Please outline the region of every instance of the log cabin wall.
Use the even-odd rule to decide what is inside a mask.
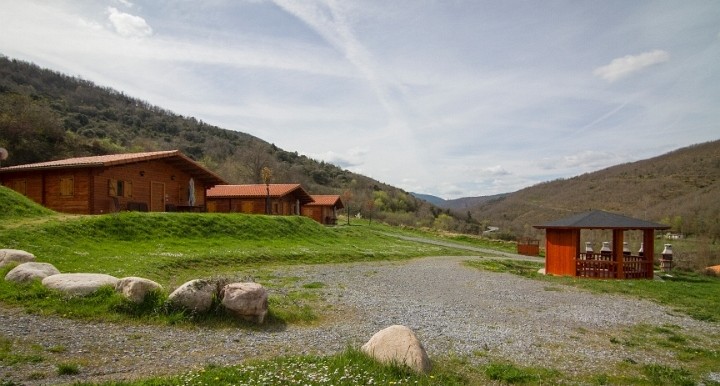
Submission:
[[[146,204],[149,210],[153,210],[152,200],[160,201],[158,208],[165,210],[166,206],[180,206],[188,204],[189,180],[192,176],[178,169],[162,159],[96,169],[93,184],[95,195],[92,203],[93,213],[100,214],[115,211],[113,196],[110,191],[110,180],[128,182],[124,193],[115,195],[118,201],[121,210],[127,209],[129,202]],[[202,206],[206,204],[205,194],[206,186],[200,181],[194,178],[195,192],[195,206]],[[152,191],[152,183],[158,183],[162,185],[164,192],[164,197],[155,197],[151,196],[158,193]]]
[[[208,209],[211,212],[228,213],[262,214],[265,214],[265,198],[213,198],[207,197]]]
[[[42,184],[43,178],[41,172],[20,172],[0,176],[0,184],[17,192],[24,195],[39,204],[43,204],[43,193]]]
[[[546,274],[576,276],[576,266],[575,259],[579,250],[580,236],[580,231],[575,229],[547,229],[546,234]]]
[[[26,196],[39,204],[56,211],[73,214],[87,214],[91,213],[89,208],[90,184],[91,177],[88,169],[81,168],[77,169],[49,170],[22,172],[14,173],[3,176],[2,184]]]
[[[320,223],[323,223],[322,219],[324,218],[323,213],[324,211],[322,206],[304,206],[302,209],[302,215],[310,218]]]
[[[229,213],[265,214],[266,198],[228,198],[219,197],[217,198],[207,198],[208,204],[208,210],[212,212]],[[289,195],[278,198],[274,196],[270,198],[271,213],[274,215],[295,215],[295,207],[297,200],[294,195]]]

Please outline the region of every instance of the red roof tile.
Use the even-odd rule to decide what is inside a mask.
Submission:
[[[181,153],[177,150],[166,151],[119,154],[95,156],[81,157],[59,160],[29,164],[6,167],[2,168],[3,171],[22,170],[47,169],[56,168],[78,167],[97,166],[107,166],[142,161],[152,159],[163,158]]]
[[[0,173],[40,170],[92,167],[106,167],[159,159],[171,159],[175,165],[195,177],[204,181],[209,185],[222,184],[226,183],[222,178],[197,163],[183,154],[178,150],[171,150],[169,151],[145,152],[82,157],[36,163],[32,164],[19,165],[0,168]]]
[[[262,198],[268,196],[268,186],[264,184],[252,184],[250,185],[216,185],[207,191],[207,197],[210,198]],[[298,194],[301,198],[301,203],[306,204],[312,202],[311,196],[304,191],[300,184],[269,184],[269,196],[275,198],[283,197],[294,192]]]
[[[310,195],[314,202],[307,205],[312,206],[335,206],[339,209],[344,208],[344,206],[339,195]]]

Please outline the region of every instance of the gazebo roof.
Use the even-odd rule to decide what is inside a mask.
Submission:
[[[543,224],[534,226],[535,228],[542,229],[558,228],[567,229],[667,229],[671,228],[666,225],[638,219],[599,210],[594,210],[587,212],[578,214]]]

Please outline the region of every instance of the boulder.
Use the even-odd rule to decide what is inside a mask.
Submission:
[[[716,266],[711,266],[706,268],[705,270],[707,275],[713,276],[720,277],[720,265],[714,265]]]
[[[0,249],[0,267],[7,265],[14,262],[21,263],[31,262],[35,260],[35,256],[28,252],[22,250],[10,249]]]
[[[36,279],[43,279],[49,276],[60,274],[59,270],[51,264],[38,262],[27,262],[19,265],[14,268],[5,276],[5,280],[20,283],[29,282]]]
[[[151,280],[138,277],[127,277],[121,279],[116,283],[115,288],[116,291],[122,293],[123,296],[134,303],[142,303],[149,292],[162,289],[161,285]]]
[[[207,280],[197,279],[185,283],[179,287],[169,295],[168,301],[172,304],[194,312],[207,312],[212,306],[213,297],[217,291],[217,285]]]
[[[393,325],[376,333],[367,343],[362,346],[361,350],[368,355],[381,363],[405,365],[417,373],[426,373],[430,371],[431,367],[430,361],[424,348],[412,330],[407,327],[400,325]]]
[[[41,282],[45,287],[63,292],[69,295],[78,296],[86,296],[96,291],[101,287],[106,286],[110,286],[114,288],[119,279],[110,275],[89,273],[63,273],[45,277]]]
[[[240,318],[257,323],[262,323],[268,311],[268,295],[266,290],[261,284],[250,282],[248,283],[232,283],[225,286],[221,291],[222,305],[232,313]]]

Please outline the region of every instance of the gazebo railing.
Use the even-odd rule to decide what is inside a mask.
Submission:
[[[580,253],[576,259],[576,276],[594,278],[619,278],[619,273],[620,263],[615,261],[611,255],[596,253]],[[628,279],[639,278],[647,278],[652,277],[653,271],[653,261],[647,261],[643,256],[628,255],[624,255],[622,265],[623,276]]]

